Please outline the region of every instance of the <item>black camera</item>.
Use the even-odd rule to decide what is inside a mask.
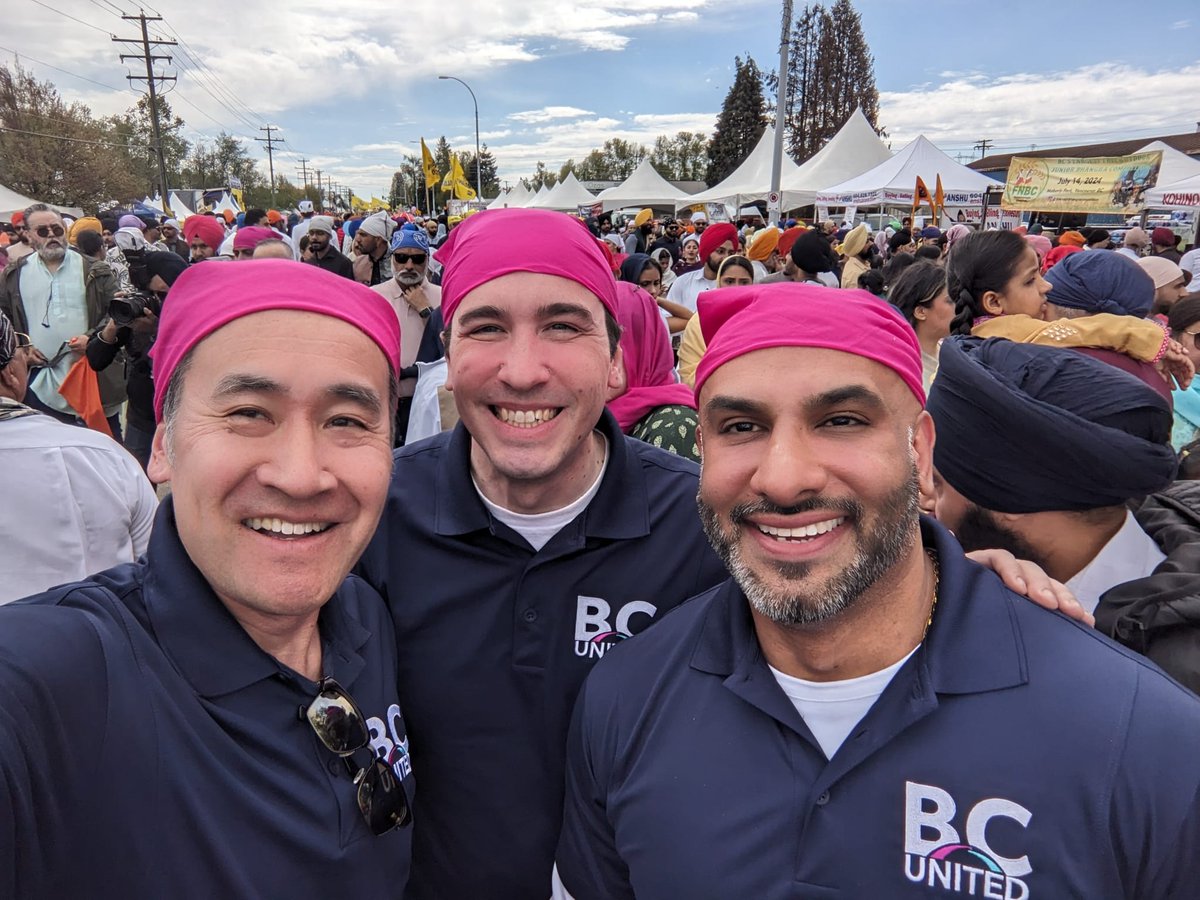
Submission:
[[[132,322],[144,314],[144,310],[148,309],[156,316],[161,315],[162,299],[154,292],[140,290],[126,295],[113,297],[109,304],[108,313],[116,326],[121,327],[129,326]]]

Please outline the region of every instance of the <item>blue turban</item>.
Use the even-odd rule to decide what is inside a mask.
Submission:
[[[1153,280],[1137,263],[1121,254],[1098,250],[1070,254],[1049,270],[1045,277],[1052,287],[1046,300],[1059,306],[1083,310],[1092,313],[1109,313],[1144,318],[1153,304],[1155,290]]]
[[[344,222],[344,229],[347,236],[353,238],[356,234],[363,221],[361,218],[354,218]]]
[[[1078,511],[1113,506],[1162,490],[1174,480],[1177,462],[1170,440],[1173,419],[1170,405],[1160,394],[1132,375],[1072,350],[992,339],[958,336],[942,341],[938,372],[929,394],[927,408],[937,427],[933,461],[942,477],[971,502],[991,511],[1014,514],[1047,511]],[[1101,250],[1086,255],[1112,255]]]
[[[407,226],[393,233],[389,252],[394,253],[400,249],[413,249],[427,254],[429,250],[429,241],[426,232],[415,227],[409,230]]]
[[[238,229],[242,228],[245,223],[245,212],[238,212],[235,217],[235,221]]]

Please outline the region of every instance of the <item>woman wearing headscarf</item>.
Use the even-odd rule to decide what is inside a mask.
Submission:
[[[619,280],[637,286],[649,294],[656,302],[671,334],[677,334],[685,328],[693,313],[682,305],[666,300],[663,281],[663,271],[659,265],[650,255],[643,253],[634,253],[621,262],[619,270]]]
[[[680,380],[691,387],[694,383],[696,369],[706,350],[706,345],[698,316],[693,316],[684,330],[678,349],[678,368]],[[753,269],[751,263],[745,256],[732,255],[724,259],[718,270],[716,288],[747,286],[753,283]]]
[[[662,287],[664,296],[677,276],[673,272],[674,260],[669,250],[665,247],[659,247],[658,249],[651,251],[650,255],[653,260],[657,262],[662,272]]]
[[[693,392],[676,380],[670,338],[654,300],[649,293],[625,281],[617,285],[617,318],[622,330],[620,339],[626,387],[622,394],[608,402],[608,406],[624,433],[680,456],[699,462],[699,451],[696,440],[697,417]]]

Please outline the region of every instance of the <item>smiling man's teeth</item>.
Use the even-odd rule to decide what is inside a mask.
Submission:
[[[288,535],[304,535],[322,532],[330,527],[330,523],[295,523],[275,518],[252,518],[243,521],[245,525],[253,530]]]
[[[550,420],[557,416],[559,410],[552,408],[533,410],[514,410],[496,406],[495,410],[499,419],[507,424],[517,427],[534,427]]]
[[[845,517],[841,517],[794,528],[779,528],[763,525],[758,525],[759,530],[766,534],[774,537],[778,540],[801,540],[810,539],[833,530],[845,521]]]

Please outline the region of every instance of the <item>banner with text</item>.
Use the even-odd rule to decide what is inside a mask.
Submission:
[[[1049,212],[1085,212],[1127,214],[1140,212],[1144,206],[1146,192],[1155,187],[1162,162],[1161,150],[1118,157],[1072,158],[1039,158],[1015,156],[1011,159],[1001,205],[1004,209]]]

